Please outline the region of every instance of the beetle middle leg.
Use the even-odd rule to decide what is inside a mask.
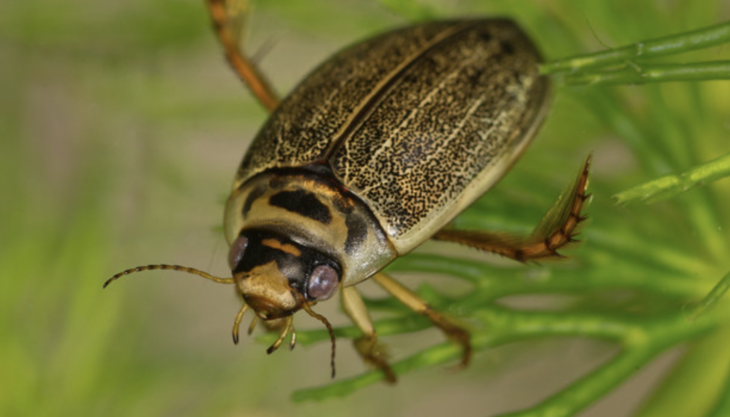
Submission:
[[[531,234],[525,236],[485,231],[455,230],[444,229],[434,235],[433,239],[453,242],[467,245],[485,251],[494,253],[523,262],[533,260],[564,257],[556,251],[569,243],[576,242],[577,226],[587,218],[580,213],[590,195],[586,193],[591,156],[589,156],[575,181],[560,197]]]
[[[434,310],[421,298],[416,294],[395,280],[381,272],[374,275],[372,279],[389,293],[412,310],[428,318],[432,323],[443,331],[448,337],[461,345],[463,349],[463,353],[460,366],[467,366],[470,361],[472,351],[469,332],[463,328],[449,320],[446,316]]]
[[[271,85],[257,67],[242,51],[240,38],[243,22],[248,6],[247,1],[223,0],[207,0],[216,35],[224,49],[225,55],[234,70],[244,82],[262,105],[271,113],[278,106],[279,100]]]
[[[366,363],[373,365],[383,371],[386,377],[386,381],[390,383],[396,383],[396,377],[388,363],[387,360],[384,346],[378,343],[376,332],[367,309],[358,291],[353,287],[342,287],[341,294],[341,299],[343,308],[346,313],[363,334],[363,336],[354,340],[353,343],[357,351]]]

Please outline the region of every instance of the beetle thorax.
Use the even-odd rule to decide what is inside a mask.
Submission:
[[[342,285],[352,285],[369,277],[395,258],[396,253],[376,220],[364,203],[344,189],[335,179],[308,169],[274,171],[257,175],[246,182],[233,192],[227,203],[225,218],[225,232],[229,244],[233,244],[238,237],[250,230],[265,231],[290,240],[292,244],[316,251],[334,260],[341,268]]]

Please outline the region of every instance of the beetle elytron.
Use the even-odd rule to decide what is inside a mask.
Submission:
[[[161,264],[131,268],[112,277],[105,285],[128,273],[151,269],[174,269],[196,274],[220,283],[234,284],[244,303],[234,322],[233,337],[237,343],[239,326],[247,308],[256,313],[250,331],[258,319],[282,324],[278,340],[267,350],[271,354],[290,334],[292,348],[296,340],[292,314],[301,309],[326,324],[332,339],[332,372],[334,377],[334,337],[328,321],[311,309],[315,303],[331,298],[339,288],[344,310],[363,333],[354,343],[364,360],[382,369],[389,382],[396,378],[380,351],[373,325],[355,284],[371,278],[401,302],[426,317],[463,347],[462,365],[469,363],[471,348],[468,332],[434,310],[412,292],[379,270],[431,238],[459,243],[522,261],[558,256],[557,249],[573,240],[586,196],[589,159],[576,180],[529,237],[479,231],[454,230],[445,226],[458,214],[496,183],[522,154],[544,118],[550,95],[548,78],[538,75],[539,53],[528,37],[510,20],[458,20],[423,23],[386,33],[342,50],[310,74],[281,103],[238,46],[222,0],[208,0],[215,28],[231,64],[271,114],[241,162],[225,212],[225,235],[230,245],[229,260],[232,278],[218,278],[193,268]]]

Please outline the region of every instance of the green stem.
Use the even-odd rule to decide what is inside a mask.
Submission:
[[[603,315],[588,316],[582,315],[517,312],[495,307],[478,313],[474,316],[488,330],[473,332],[471,343],[475,352],[517,341],[536,337],[553,336],[585,336],[616,340],[625,339],[627,335],[641,334],[641,329],[630,322]],[[375,369],[355,377],[320,387],[309,388],[295,392],[293,396],[294,401],[319,400],[347,395],[359,389],[383,380],[383,373]],[[462,353],[461,347],[451,342],[446,342],[426,349],[394,364],[391,369],[399,376],[411,371],[448,363],[459,358]],[[380,334],[381,322],[376,322],[375,326]]]
[[[625,379],[630,376],[654,355],[653,349],[630,349],[585,377],[577,381],[559,393],[540,404],[527,410],[505,414],[501,417],[567,417],[572,416],[589,405],[598,398],[609,391]]]
[[[728,272],[699,303],[693,310],[688,318],[689,321],[693,322],[717,306],[718,301],[722,298],[730,287],[730,272]]]
[[[725,384],[730,370],[730,358],[727,347],[730,334],[727,327],[713,331],[707,336],[684,342],[679,356],[661,379],[658,384],[647,397],[639,410],[635,413],[635,417],[696,416],[708,417],[707,414],[723,393]],[[688,326],[695,326],[691,322]]]
[[[702,49],[730,41],[730,23],[723,23],[718,25],[637,43],[618,48],[600,52],[561,59],[549,62],[541,66],[540,71],[545,74],[550,74],[563,71],[575,71],[581,69],[622,63],[639,58],[650,58],[671,55],[698,49]]]
[[[542,417],[546,416],[555,417],[572,416],[584,409],[624,381],[658,354],[681,341],[689,339],[703,333],[713,326],[687,325],[682,316],[678,315],[671,320],[654,324],[648,323],[642,330],[643,335],[626,341],[624,351],[617,357],[597,370],[578,380],[541,404],[524,411],[507,414],[503,417]]]
[[[388,267],[388,272],[420,272],[426,275],[444,275],[465,280],[473,284],[477,289],[472,293],[473,298],[483,293],[493,299],[512,294],[526,293],[574,292],[594,289],[624,287],[644,290],[672,297],[695,297],[703,295],[708,290],[698,286],[697,282],[687,280],[687,274],[704,273],[708,268],[701,261],[683,254],[669,247],[652,244],[652,251],[645,250],[646,244],[631,245],[622,240],[610,241],[608,235],[592,233],[590,239],[591,246],[598,248],[599,252],[615,254],[614,258],[622,260],[613,264],[611,268],[595,268],[588,273],[585,269],[553,269],[545,267],[517,265],[513,268],[493,266],[483,262],[454,258],[447,258],[432,254],[414,253],[399,259]],[[661,278],[662,285],[657,288],[652,277]],[[595,262],[589,253],[584,256],[590,265]],[[443,278],[447,283],[449,278]]]
[[[550,336],[577,336],[628,342],[635,339],[645,340],[644,333],[638,321],[634,321],[603,314],[587,314],[554,313],[543,311],[530,312],[510,310],[494,306],[477,312],[473,314],[484,326],[489,334],[501,334],[498,340],[492,342],[491,346],[524,340],[530,338]]]
[[[292,398],[295,402],[314,400],[320,401],[329,398],[346,396],[358,390],[383,380],[385,375],[379,370],[373,370],[363,374],[331,384],[325,386],[302,389],[293,393]],[[452,361],[460,357],[462,353],[461,347],[451,342],[445,342],[420,352],[393,365],[392,369],[398,375],[402,375],[413,370],[426,368]]]
[[[625,84],[640,84],[656,82],[697,81],[724,80],[730,79],[730,61],[712,61],[695,63],[642,65],[631,62],[627,67],[613,71],[599,71],[571,73],[558,78],[558,83],[568,86],[606,84],[610,85]]]
[[[593,250],[587,256],[591,257],[591,263],[597,262],[596,257],[600,258],[602,255],[594,250],[604,251],[615,259],[620,260],[619,265],[633,265],[637,270],[646,269],[651,269],[655,274],[663,272],[674,276],[679,275],[691,275],[711,270],[712,266],[707,264],[706,260],[699,258],[695,255],[683,252],[681,248],[652,240],[648,238],[642,240],[628,237],[618,236],[619,232],[609,233],[599,230],[585,232]],[[687,283],[686,288],[691,292],[693,283]]]
[[[697,185],[703,185],[716,180],[730,175],[730,153],[701,165],[679,174],[670,174],[642,184],[617,194],[614,197],[617,203],[624,204],[634,200],[644,201],[651,203],[671,197],[688,190]]]

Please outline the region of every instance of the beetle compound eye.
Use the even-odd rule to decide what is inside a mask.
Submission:
[[[235,240],[231,246],[229,253],[228,260],[231,270],[234,270],[240,261],[243,255],[248,244],[248,238],[244,236],[240,236]]]
[[[313,271],[310,277],[307,290],[308,296],[311,299],[319,301],[328,299],[332,296],[339,283],[339,277],[335,269],[327,265],[318,265]]]

